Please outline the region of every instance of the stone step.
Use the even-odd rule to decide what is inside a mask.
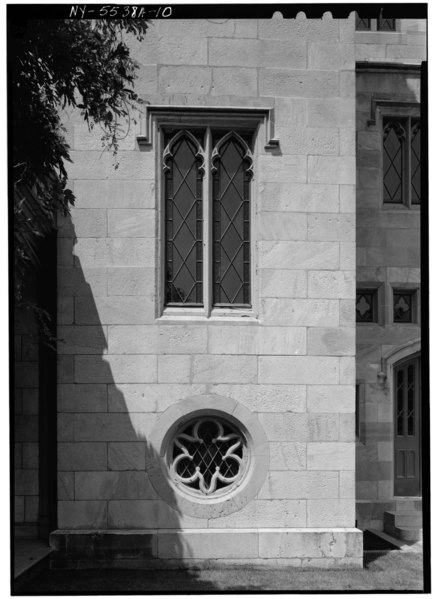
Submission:
[[[392,525],[402,527],[400,526],[422,528],[422,512],[416,511],[399,512],[395,511],[389,511],[384,513],[384,522],[387,520],[392,522]]]
[[[396,512],[384,512],[384,531],[390,535],[401,540],[414,542],[422,540],[422,531],[421,524],[410,525],[406,525],[406,516]],[[401,515],[404,519],[404,523],[398,523],[397,518],[401,519]],[[419,516],[414,513],[408,518],[417,518]]]

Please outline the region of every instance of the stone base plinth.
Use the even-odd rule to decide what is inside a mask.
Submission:
[[[50,544],[53,549],[51,564],[52,569],[91,568],[198,569],[220,566],[251,566],[265,567],[296,566],[336,568],[358,568],[363,566],[363,551],[362,532],[355,528],[297,528],[293,529],[275,528],[253,528],[249,529],[238,529],[135,530],[131,531],[115,530],[94,531],[90,530],[56,530],[50,536]]]

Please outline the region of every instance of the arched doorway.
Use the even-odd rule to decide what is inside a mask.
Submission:
[[[396,363],[393,368],[394,377],[394,493],[396,497],[407,496],[421,496],[421,402],[420,379],[421,375],[420,360],[420,354],[415,354]]]

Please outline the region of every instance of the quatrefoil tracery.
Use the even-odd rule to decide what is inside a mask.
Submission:
[[[186,426],[178,433],[173,442],[172,463],[170,468],[174,481],[182,484],[192,490],[208,496],[237,482],[243,476],[243,466],[244,446],[242,436],[233,430],[227,423],[223,424],[219,419],[204,417]]]

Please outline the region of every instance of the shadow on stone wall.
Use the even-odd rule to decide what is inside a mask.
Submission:
[[[52,562],[53,569],[89,568],[142,568],[144,578],[138,587],[144,591],[148,569],[184,568],[183,580],[193,583],[197,578],[195,572],[187,569],[190,552],[180,533],[183,516],[177,508],[176,496],[170,498],[172,506],[158,496],[149,479],[147,469],[158,456],[146,437],[154,424],[155,415],[149,411],[151,399],[147,396],[146,383],[140,384],[136,355],[108,354],[107,323],[124,322],[128,307],[117,306],[119,319],[105,296],[94,296],[93,286],[99,291],[98,284],[88,282],[78,257],[74,256],[67,267],[60,267],[58,288],[61,299],[72,297],[74,308],[68,312],[69,300],[65,301],[66,309],[59,319],[58,333],[58,530],[50,537],[55,550]],[[71,251],[76,241],[72,219],[67,218],[61,228],[61,236],[72,238]],[[119,383],[128,384],[130,377],[138,385],[127,400]],[[214,590],[213,584],[202,581],[201,589]],[[167,534],[163,540],[153,533],[163,529]],[[166,559],[158,563],[156,558],[159,553]],[[61,264],[65,262],[65,256],[60,256]],[[150,347],[150,355],[156,349]]]

